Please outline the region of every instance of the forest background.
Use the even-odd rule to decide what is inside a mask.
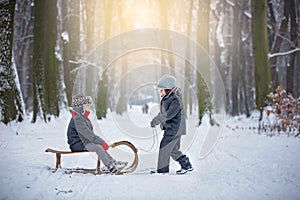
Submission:
[[[113,63],[104,62],[112,53],[112,47],[108,45],[99,52],[98,46],[129,31],[144,30],[151,28],[166,30],[182,34],[206,50],[209,59],[208,66],[216,66],[222,78],[226,95],[225,104],[227,114],[234,116],[244,114],[249,116],[253,110],[261,110],[270,103],[266,97],[280,85],[290,94],[297,98],[300,94],[299,84],[300,80],[300,49],[299,45],[300,21],[300,1],[294,0],[149,0],[0,0],[0,31],[1,41],[0,64],[0,121],[6,124],[14,120],[22,121],[25,115],[32,114],[32,123],[40,116],[45,122],[50,121],[52,117],[59,117],[61,109],[69,109],[72,95],[79,92],[92,96],[95,103],[96,114],[99,119],[105,117],[108,110],[121,114],[128,109],[128,104],[142,104],[159,99],[157,92],[153,89],[154,80],[167,73],[183,77],[180,85],[183,91],[186,108],[191,112],[197,107],[200,121],[204,113],[216,111],[213,105],[215,100],[209,88],[210,83],[214,88],[214,78],[209,84],[203,77],[187,60],[198,60],[196,52],[188,46],[182,48],[186,49],[184,57],[180,57],[171,52],[155,49],[142,49],[124,54]],[[120,48],[126,48],[126,43],[120,38]],[[111,92],[118,82],[119,88],[116,94]],[[172,46],[172,38],[166,37],[167,45]],[[140,84],[144,81],[152,84]]]

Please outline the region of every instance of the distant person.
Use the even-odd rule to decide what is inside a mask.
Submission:
[[[143,113],[148,114],[149,107],[147,103],[143,106]]]
[[[72,98],[72,117],[69,123],[67,132],[68,142],[70,149],[74,152],[78,152],[86,150],[92,152],[96,152],[99,158],[104,164],[111,173],[117,173],[123,169],[128,163],[114,160],[107,151],[109,146],[103,139],[93,133],[93,126],[91,122],[88,117],[90,113],[90,107],[92,102],[90,97],[87,97],[79,94]]]
[[[184,174],[188,172],[194,170],[190,162],[188,157],[182,153],[179,149],[180,149],[181,136],[186,134],[186,128],[185,115],[181,91],[176,85],[176,77],[169,75],[164,75],[159,81],[156,87],[160,90],[160,93],[162,98],[160,102],[160,111],[157,116],[154,117],[150,123],[152,128],[159,124],[163,131],[164,129],[164,134],[160,144],[157,170],[150,173],[169,173],[169,167],[170,157],[179,162],[181,166],[180,170],[176,171],[177,174]]]

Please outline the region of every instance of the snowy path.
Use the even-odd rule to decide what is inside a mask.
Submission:
[[[298,138],[282,136],[269,138],[263,135],[259,135],[252,130],[248,130],[224,128],[223,133],[212,153],[204,159],[199,159],[199,151],[204,138],[204,133],[208,124],[201,126],[198,130],[191,147],[186,152],[195,168],[194,172],[181,176],[173,174],[180,166],[176,163],[172,162],[170,175],[150,175],[146,169],[156,167],[155,153],[147,158],[146,153],[141,152],[140,166],[135,173],[120,176],[104,175],[99,176],[78,174],[66,175],[59,171],[54,174],[48,171],[49,166],[54,168],[55,156],[44,152],[45,147],[51,147],[61,149],[67,149],[65,130],[70,116],[66,115],[48,124],[39,123],[33,125],[27,122],[17,125],[5,126],[0,124],[0,157],[1,161],[0,168],[1,188],[0,199],[128,199],[202,199],[206,200],[215,199],[225,200],[230,199],[288,199],[295,200],[300,199],[300,158],[299,154],[300,142]],[[66,167],[94,167],[96,163],[93,157],[88,154],[80,156],[63,156],[62,163]],[[113,126],[114,121],[108,119],[100,122],[104,132],[113,131],[118,135],[118,129]],[[250,118],[242,122],[231,118],[225,123],[231,127],[241,123],[247,124],[254,123]],[[142,114],[138,120],[142,120]],[[117,139],[116,135],[111,137]]]

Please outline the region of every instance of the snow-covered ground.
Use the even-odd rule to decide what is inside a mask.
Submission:
[[[9,199],[13,200],[22,199],[145,199],[202,199],[206,200],[213,199],[229,200],[236,199],[284,199],[295,200],[300,199],[300,143],[299,138],[280,136],[270,137],[258,134],[252,127],[257,124],[256,117],[247,119],[243,117],[227,117],[221,136],[212,152],[203,159],[199,158],[200,150],[209,127],[207,118],[200,127],[196,129],[194,118],[190,116],[189,123],[189,133],[193,137],[183,136],[183,150],[189,156],[195,170],[187,175],[175,175],[175,171],[180,168],[177,163],[172,162],[170,167],[171,173],[167,175],[150,175],[148,170],[155,168],[157,160],[157,141],[153,136],[161,137],[161,133],[158,129],[154,132],[149,126],[150,115],[142,114],[141,109],[134,107],[128,114],[121,117],[110,113],[106,119],[97,122],[99,131],[105,135],[106,140],[110,143],[124,139],[132,142],[139,150],[139,166],[134,173],[117,176],[113,175],[72,174],[68,175],[60,171],[53,173],[47,170],[55,166],[55,155],[43,151],[48,147],[64,150],[68,149],[66,138],[66,129],[71,116],[67,112],[62,113],[61,117],[46,124],[42,122],[31,124],[29,120],[19,124],[13,123],[7,126],[0,124],[0,182],[1,186],[0,199]],[[93,168],[96,164],[95,158],[89,154],[69,155],[62,156],[62,167],[84,167]],[[112,152],[113,156],[118,156],[116,152]]]

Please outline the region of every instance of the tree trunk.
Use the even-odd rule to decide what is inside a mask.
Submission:
[[[253,45],[254,62],[255,68],[255,78],[256,100],[256,105],[258,110],[262,111],[266,104],[267,95],[270,93],[271,79],[270,64],[267,55],[269,51],[268,45],[267,30],[267,0],[252,0],[252,23]]]
[[[297,85],[294,86],[296,76],[294,72],[295,72],[296,65],[295,64],[296,56],[296,52],[295,52],[290,55],[290,58],[288,66],[287,65],[286,89],[288,93],[296,93],[294,89],[294,88],[298,88],[297,87]],[[291,0],[289,5],[290,7],[289,11],[290,17],[290,39],[293,44],[294,42],[294,46],[290,48],[292,49],[296,48],[298,46],[297,33],[297,27],[298,25],[296,19],[296,9],[295,5],[294,0]]]
[[[116,113],[120,114],[120,115],[127,110],[127,97],[126,93],[127,89],[127,80],[126,76],[125,76],[128,69],[128,64],[127,57],[126,55],[121,58],[121,67],[120,86],[120,92],[117,104]],[[125,30],[126,28],[126,18],[124,18],[122,13],[123,13],[122,7],[119,7],[120,11],[120,24],[121,30]],[[122,36],[121,39],[121,47],[119,48],[126,48],[124,44],[125,39]],[[124,0],[123,0],[123,4],[124,2]]]
[[[283,39],[283,37],[285,34],[287,30],[289,21],[289,8],[290,10],[289,2],[292,0],[286,0],[288,1],[283,1],[284,3],[284,17],[283,17],[280,25],[279,32],[276,34],[274,42],[271,49],[271,53],[278,53],[280,50]],[[277,69],[277,57],[275,56],[270,59],[271,65],[272,84],[272,89],[275,90],[279,83]]]
[[[103,66],[104,69],[104,67],[107,69],[103,70],[102,76],[98,83],[97,107],[96,113],[99,120],[100,119],[105,118],[107,113],[107,109],[108,101],[107,97],[108,95],[108,75],[107,66]],[[107,6],[107,8],[105,11],[104,40],[106,40],[109,38],[111,31],[112,15],[114,0],[112,0],[106,2]],[[109,52],[110,47],[108,46],[103,49],[103,60],[108,60]],[[107,64],[109,63],[104,63]]]
[[[50,120],[50,115],[59,116],[60,98],[60,85],[61,85],[59,65],[55,53],[55,49],[57,37],[57,31],[56,18],[57,14],[56,1],[36,1],[34,7],[34,23],[33,66],[33,92],[34,98],[33,106],[34,104],[33,115],[33,122],[35,122],[38,114],[40,112],[45,122]]]
[[[295,91],[294,95],[295,97],[299,97],[300,95],[300,87],[298,87],[300,84],[300,53],[297,53],[296,56],[295,65],[297,66],[295,70],[295,76],[296,74],[295,80],[296,78],[295,83]],[[297,29],[296,29],[299,34],[300,30],[300,1],[295,1],[296,15],[297,22],[298,26],[297,24]]]
[[[268,23],[268,27],[269,26],[271,27],[268,32],[268,37],[269,47],[272,47],[272,44],[275,39],[276,22],[273,3],[272,1],[274,0],[268,0],[268,14],[269,12],[268,21],[269,19]]]
[[[190,76],[191,78],[190,70],[189,70],[191,67],[189,62],[185,62],[185,70],[184,75],[185,73],[184,90],[184,107],[185,111],[187,111],[188,99],[192,97],[189,96],[189,84],[191,83]],[[187,23],[187,33],[186,33],[189,38],[191,37],[192,20],[193,2],[194,1],[190,1],[189,4],[188,14]],[[185,56],[187,60],[190,60],[191,54],[190,44],[188,42],[186,45],[186,54]],[[187,115],[187,112],[184,113]],[[191,104],[190,107],[192,106]]]
[[[209,51],[209,9],[210,1],[208,0],[202,1],[204,0],[199,0],[198,3],[199,7],[198,14],[198,25],[197,32],[198,30],[197,37],[197,41],[208,53]],[[207,108],[211,113],[210,106],[210,98],[209,94],[207,90],[207,86],[205,85],[204,80],[201,75],[201,74],[197,73],[197,86],[198,94],[197,92],[198,101],[198,105],[199,125],[200,125],[202,121],[202,117],[203,117],[206,110]],[[203,65],[208,65],[205,67],[209,67],[210,63],[208,62]],[[204,59],[207,60],[209,59]]]
[[[162,51],[161,52],[161,65],[165,67],[162,68],[162,74],[160,75],[169,74],[175,75],[175,70],[173,54],[168,52]],[[169,23],[168,25],[169,20],[168,13],[168,6],[170,2],[167,0],[162,0],[164,1],[159,1],[160,11],[159,9],[160,14],[160,17],[161,27],[165,29],[169,29]],[[165,42],[168,49],[171,49],[172,44],[171,43],[171,38],[166,38]],[[168,68],[169,70],[166,69]]]
[[[68,105],[72,105],[71,104],[73,88],[73,83],[75,78],[74,73],[72,76],[71,71],[79,66],[75,62],[71,62],[77,60],[79,55],[80,43],[80,13],[80,0],[62,0],[63,21],[60,23],[63,23],[63,34],[65,38],[63,38],[63,57],[64,75],[64,79],[66,90],[65,88],[68,101]]]
[[[33,25],[32,4],[33,0],[23,1],[25,0],[17,0],[15,8],[14,25],[14,41],[13,45],[14,57],[15,63],[17,68],[21,91],[25,105],[25,111],[28,113],[32,111],[32,102],[33,102],[32,98],[33,94],[32,79],[32,53],[33,31]]]
[[[231,82],[232,88],[231,94],[232,102],[232,115],[235,116],[239,114],[239,101],[238,97],[239,87],[239,78],[240,72],[239,74],[240,69],[239,64],[240,66],[239,60],[239,56],[234,55],[238,55],[242,52],[238,52],[238,50],[240,43],[240,34],[241,24],[239,16],[238,2],[239,1],[235,0],[233,8],[233,24],[232,47],[231,45],[232,51],[231,49],[232,65],[231,78],[232,78]]]
[[[13,61],[13,53],[12,55],[13,47],[14,13],[16,2],[15,0],[8,1],[0,1],[0,14],[1,12],[0,21],[1,52],[0,57],[0,93],[0,121],[7,125],[11,120],[16,120],[20,122],[23,120],[23,111],[20,91],[18,90],[21,89],[17,87],[17,81],[19,81],[16,76],[17,72]]]
[[[86,6],[86,31],[87,29],[86,45],[87,49],[86,53],[89,54],[94,48],[94,16],[95,0],[87,0],[86,2],[85,0]],[[95,66],[88,65],[86,68],[86,80],[85,78],[86,84],[86,88],[85,95],[91,96],[95,97],[94,96],[96,92],[95,90],[96,86],[95,87],[97,77],[94,75],[98,74],[94,72],[98,71],[93,67]]]
[[[251,49],[251,45],[249,37],[250,33],[249,32],[249,24],[250,20],[249,17],[244,14],[244,13],[248,12],[249,6],[249,2],[244,1],[240,1],[241,9],[239,13],[239,18],[240,18],[242,22],[239,39],[240,37],[240,43],[238,52],[240,52],[240,57],[239,61],[240,65],[240,74],[239,78],[240,90],[240,107],[241,113],[245,113],[247,117],[250,117],[251,101],[251,95],[249,95],[248,88],[254,88],[251,84],[252,76],[249,76],[249,71],[252,71],[252,66],[250,62],[247,60],[250,60],[249,57],[251,58],[248,53]],[[242,38],[243,35],[248,35],[248,37],[246,37]]]

